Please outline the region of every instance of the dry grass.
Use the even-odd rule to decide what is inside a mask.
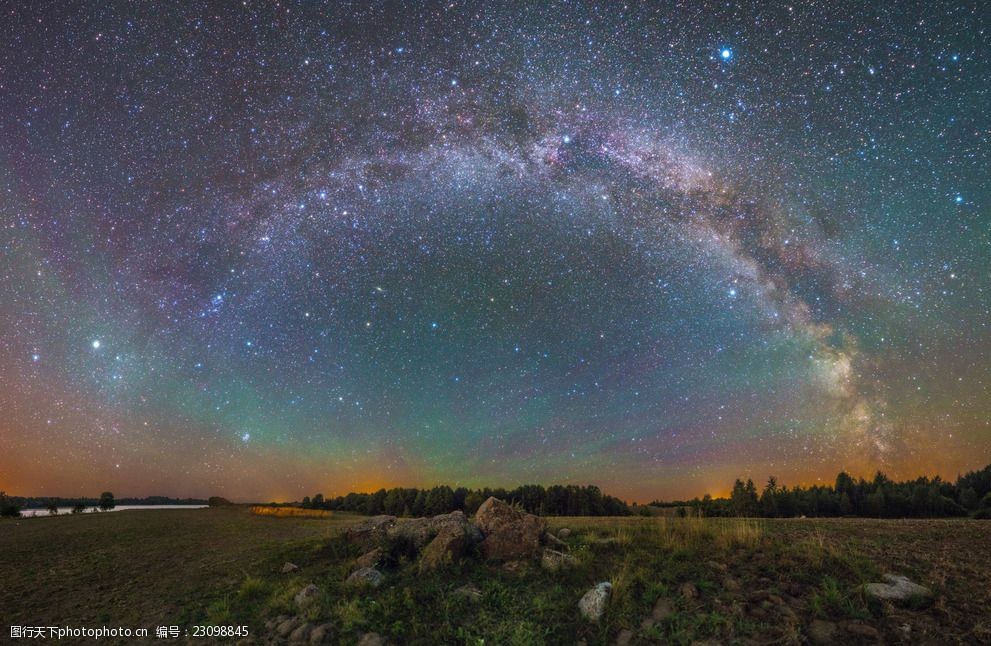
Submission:
[[[660,516],[651,518],[633,517],[605,518],[585,517],[558,517],[550,519],[550,526],[556,528],[566,527],[586,533],[593,541],[612,542],[622,545],[628,545],[635,542],[648,542],[669,550],[686,550],[696,548],[703,544],[714,544],[720,548],[741,547],[752,547],[758,544],[764,534],[764,521],[759,519],[737,518],[666,517]]]
[[[330,518],[334,515],[332,511],[324,510],[305,509],[293,507],[282,507],[254,506],[250,508],[251,513],[255,515],[284,518]]]

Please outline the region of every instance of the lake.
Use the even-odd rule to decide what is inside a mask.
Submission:
[[[206,508],[208,505],[119,505],[110,511],[115,512],[129,510],[150,510],[173,509],[195,509]],[[21,518],[42,517],[46,517],[50,515],[47,509],[36,509],[24,509],[21,513]],[[71,507],[58,507],[58,515],[66,515],[71,514]],[[84,513],[105,513],[94,507],[87,507]]]

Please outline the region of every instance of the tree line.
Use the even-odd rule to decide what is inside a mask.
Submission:
[[[652,502],[653,506],[674,507],[704,516],[792,517],[800,516],[817,517],[853,516],[879,518],[923,518],[971,516],[982,519],[991,519],[991,464],[984,468],[958,477],[955,483],[936,477],[923,477],[900,482],[893,481],[879,470],[871,480],[855,479],[846,472],[840,472],[832,486],[789,487],[781,485],[773,475],[759,492],[752,479],[735,481],[729,498],[713,498],[708,495],[688,501]]]
[[[384,514],[413,517],[431,516],[460,510],[471,516],[489,496],[520,507],[530,513],[541,515],[598,516],[618,516],[632,514],[630,506],[620,499],[604,494],[597,486],[557,485],[546,487],[539,485],[524,485],[514,489],[494,488],[472,489],[443,485],[428,489],[408,488],[381,489],[372,493],[352,493],[327,500],[322,494],[305,497],[300,505],[306,508],[336,510],[372,515]]]
[[[5,491],[0,491],[0,517],[19,517],[23,511],[30,511],[38,509],[46,509],[50,515],[58,515],[60,507],[68,507],[72,514],[84,513],[87,508],[98,508],[103,511],[108,511],[114,509],[118,503],[125,504],[136,504],[130,502],[116,501],[112,492],[103,492],[98,499],[79,498],[75,499],[55,498],[28,498],[8,496]],[[128,501],[137,499],[123,499]]]

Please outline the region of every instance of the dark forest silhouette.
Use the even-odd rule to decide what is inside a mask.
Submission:
[[[589,516],[650,515],[652,507],[676,508],[680,515],[770,517],[830,517],[849,516],[883,518],[915,517],[920,518],[973,516],[977,518],[991,518],[991,466],[959,476],[955,484],[938,478],[920,477],[911,481],[894,482],[878,471],[872,480],[856,479],[842,471],[832,486],[786,487],[771,476],[761,491],[751,480],[736,480],[729,498],[713,498],[708,495],[688,501],[656,501],[647,506],[632,504],[602,493],[597,486],[553,485],[524,485],[514,489],[494,488],[472,489],[442,485],[428,489],[406,488],[381,489],[373,493],[352,493],[327,500],[321,493],[303,499],[301,507],[352,512],[370,515],[429,516],[459,510],[472,514],[487,497],[492,496],[532,513],[542,515]]]

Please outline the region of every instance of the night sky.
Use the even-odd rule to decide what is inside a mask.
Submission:
[[[168,494],[270,500],[393,486],[589,483],[633,501],[727,492],[735,477],[775,475],[786,484],[831,482],[837,473],[954,476],[991,462],[991,15],[982,3],[829,3],[808,3],[520,4],[11,2],[0,11],[0,489],[23,495]]]

